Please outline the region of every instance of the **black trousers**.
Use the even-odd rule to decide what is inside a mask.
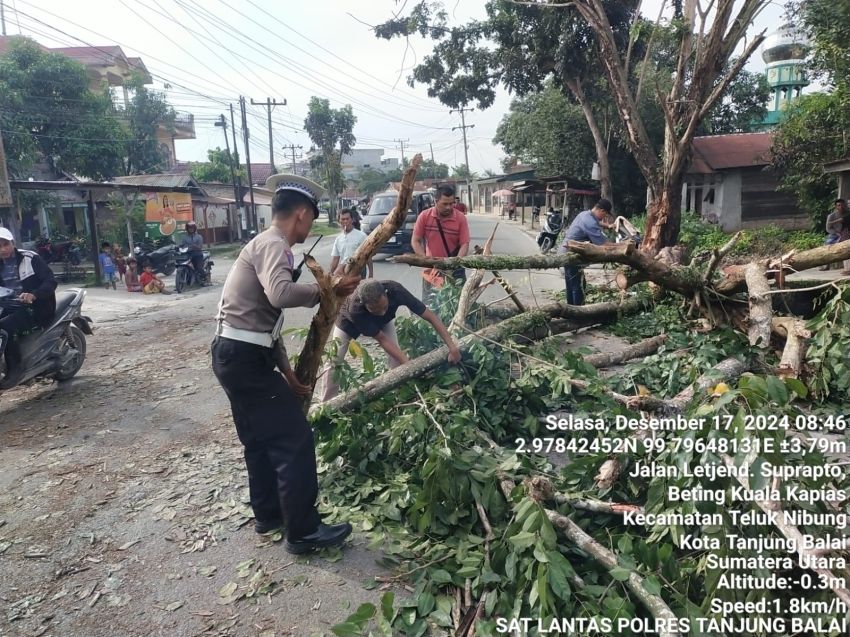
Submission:
[[[204,263],[204,258],[202,253],[190,253],[190,259],[192,264],[195,271],[195,275],[197,283],[203,283],[205,275],[203,267]]]
[[[0,335],[0,357],[5,353],[7,365],[9,369],[17,368],[21,362],[21,358],[20,349],[16,342],[17,335],[31,330],[37,326],[31,310],[28,306],[4,313],[0,317],[0,330],[6,332],[5,336]]]
[[[229,398],[237,434],[244,448],[244,456],[248,472],[251,505],[256,519],[263,522],[285,521],[288,539],[296,540],[315,531],[320,521],[316,506],[318,487],[313,433],[302,410],[300,403],[281,374],[276,370],[271,349],[217,336],[211,346],[213,371]]]

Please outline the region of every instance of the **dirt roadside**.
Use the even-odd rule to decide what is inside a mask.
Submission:
[[[207,350],[212,316],[220,287],[126,310],[108,323],[101,323],[90,342],[86,364],[77,379],[63,385],[47,384],[21,388],[0,396],[0,563],[2,567],[0,636],[150,636],[231,635],[236,636],[329,635],[331,626],[347,617],[361,602],[378,602],[381,592],[363,587],[383,572],[357,532],[343,553],[294,559],[277,543],[254,534],[251,522],[244,466],[225,397],[210,371]],[[97,298],[114,292],[92,291],[87,302],[91,314],[100,315]]]

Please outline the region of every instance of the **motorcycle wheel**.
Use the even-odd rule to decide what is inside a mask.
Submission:
[[[55,373],[53,377],[58,381],[66,381],[71,379],[79,372],[85,360],[86,352],[86,343],[85,334],[76,326],[72,324],[68,328],[67,332],[63,337],[62,345],[63,355],[65,349],[72,349],[76,350],[76,354]]]
[[[549,237],[544,237],[542,240],[540,245],[541,251],[544,254],[548,253],[551,249],[553,245],[553,240]]]
[[[171,263],[167,263],[164,267],[161,273],[165,276],[170,276],[175,272],[176,266],[175,264]]]
[[[180,267],[177,272],[175,279],[175,289],[177,293],[181,293],[185,288],[189,282],[190,273],[189,273],[187,268]]]
[[[204,271],[205,277],[205,281],[203,282],[207,285],[212,285],[211,272],[212,267],[208,265],[205,269]]]

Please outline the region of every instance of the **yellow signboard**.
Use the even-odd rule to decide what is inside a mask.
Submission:
[[[193,214],[191,194],[187,193],[165,192],[147,193],[146,206],[146,225],[150,231],[157,230],[161,236],[170,236],[180,227],[192,219]]]

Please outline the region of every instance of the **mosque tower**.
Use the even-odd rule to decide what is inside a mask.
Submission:
[[[766,78],[771,88],[772,94],[768,110],[762,123],[763,127],[773,127],[779,122],[782,110],[791,102],[800,96],[803,88],[809,84],[804,67],[809,46],[806,38],[800,30],[790,23],[787,23],[766,37],[762,49],[762,57],[766,64]]]

